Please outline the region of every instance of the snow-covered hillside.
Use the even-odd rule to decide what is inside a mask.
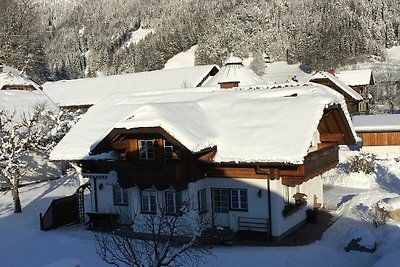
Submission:
[[[206,258],[206,262],[198,266],[260,266],[285,267],[289,266],[302,267],[310,266],[365,267],[371,266],[378,267],[396,266],[400,257],[400,225],[390,219],[386,225],[376,228],[372,226],[369,210],[378,200],[396,197],[400,194],[400,168],[399,155],[389,156],[384,155],[377,159],[374,172],[369,175],[362,173],[346,173],[343,167],[347,161],[359,153],[342,149],[339,167],[323,175],[326,184],[325,201],[327,208],[331,208],[336,221],[325,233],[321,240],[307,246],[295,247],[234,246],[230,247],[216,247],[212,248],[213,255]],[[23,207],[23,214],[14,214],[12,210],[12,200],[10,192],[0,192],[0,234],[1,238],[0,247],[0,266],[51,266],[55,267],[78,266],[107,266],[96,253],[96,244],[93,233],[85,230],[85,226],[72,226],[46,232],[39,231],[39,212],[44,212],[53,198],[73,194],[77,186],[75,177],[69,176],[53,181],[20,188]],[[374,254],[363,252],[345,252],[346,240],[360,233],[366,235],[370,242],[377,242],[377,250]]]

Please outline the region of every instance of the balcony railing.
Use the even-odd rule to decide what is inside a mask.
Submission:
[[[93,165],[87,168],[85,172],[107,173],[113,170],[117,172],[119,181],[121,185],[131,186],[136,183],[157,184],[166,184],[186,181],[188,177],[188,170],[186,165],[182,161],[172,162],[144,161],[136,160],[138,161],[108,161]]]
[[[338,156],[338,145],[328,145],[310,153],[306,156],[304,160],[304,164],[300,166],[297,170],[288,170],[279,172],[282,177],[282,182],[284,185],[293,186],[298,185],[316,176],[321,174],[337,165],[339,159]]]
[[[331,145],[326,147],[322,148],[310,153],[305,157],[304,162],[304,179],[308,179],[321,174],[330,169],[335,167],[339,161],[338,152],[338,145]]]

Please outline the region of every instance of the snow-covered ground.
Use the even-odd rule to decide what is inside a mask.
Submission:
[[[396,266],[400,259],[400,225],[390,219],[386,225],[376,228],[372,226],[369,210],[377,201],[400,196],[400,163],[398,159],[399,155],[381,155],[376,161],[375,172],[368,175],[361,173],[346,173],[343,167],[346,160],[359,153],[343,149],[341,153],[341,163],[339,167],[323,175],[325,183],[325,206],[333,211],[336,221],[325,233],[321,240],[307,246],[295,247],[234,246],[230,247],[214,247],[212,251],[213,255],[206,258],[206,262],[198,265],[203,266],[301,266],[357,266],[363,267],[370,266],[378,267]],[[11,192],[0,192],[0,266],[58,266],[107,266],[96,253],[96,244],[93,233],[85,230],[85,226],[72,226],[46,232],[39,231],[39,213],[45,211],[53,198],[73,194],[77,186],[76,177],[70,176],[60,179],[24,187],[20,189],[23,208],[23,214],[13,214]],[[375,253],[357,252],[345,252],[346,240],[358,234],[366,236],[364,241],[377,242],[377,249]]]

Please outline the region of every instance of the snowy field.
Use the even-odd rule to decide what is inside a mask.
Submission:
[[[397,156],[390,156],[382,155],[376,161],[374,173],[368,175],[361,173],[346,173],[343,169],[343,162],[358,152],[346,151],[341,151],[341,163],[339,167],[324,174],[325,186],[325,204],[327,208],[331,209],[337,221],[325,232],[321,240],[307,246],[299,247],[275,247],[249,246],[216,247],[212,249],[213,256],[209,256],[204,264],[199,262],[198,266],[277,266],[282,267],[295,266],[338,266],[342,267],[349,266],[362,267],[371,266],[378,267],[397,266],[400,259],[400,225],[390,219],[386,225],[376,228],[372,226],[369,210],[377,201],[392,198],[400,194],[400,163]],[[72,226],[46,232],[39,231],[39,213],[45,211],[53,198],[74,194],[77,185],[75,177],[71,176],[57,180],[24,187],[20,189],[23,208],[23,214],[14,214],[11,195],[9,192],[0,192],[0,266],[51,266],[55,267],[90,266],[106,266],[96,253],[96,243],[92,232],[86,231],[84,226]],[[377,251],[372,254],[364,252],[345,252],[344,248],[349,237],[356,237],[355,232],[360,234],[365,242],[377,242]]]

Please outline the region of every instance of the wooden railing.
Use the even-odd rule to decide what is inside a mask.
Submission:
[[[150,183],[155,184],[166,183],[185,182],[188,178],[188,165],[183,161],[169,162],[149,161],[131,161],[125,160],[127,161],[103,161],[97,165],[89,166],[89,168],[85,168],[85,172],[108,173],[113,170],[117,172],[118,176],[118,180],[122,186],[122,184],[129,186],[135,183]]]
[[[304,178],[307,179],[321,174],[330,169],[335,167],[339,161],[338,152],[338,145],[331,145],[322,148],[310,153],[305,157],[304,162]]]

